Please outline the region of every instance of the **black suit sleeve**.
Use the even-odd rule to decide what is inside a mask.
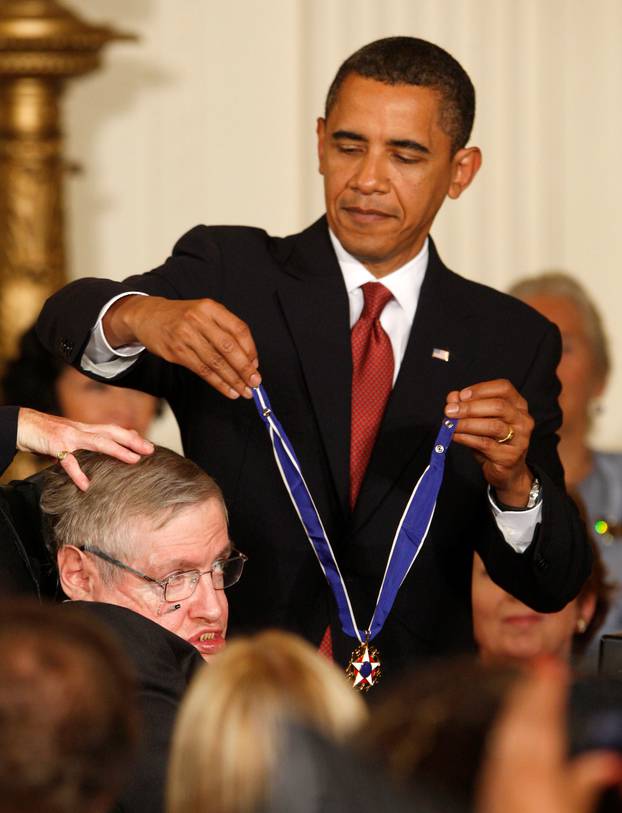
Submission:
[[[129,277],[122,282],[95,278],[82,278],[66,285],[47,300],[37,321],[36,330],[39,339],[47,350],[90,377],[143,391],[170,400],[172,394],[179,393],[178,369],[148,352],[142,353],[135,363],[112,379],[100,377],[81,369],[81,360],[102,308],[116,296],[133,292],[140,292],[173,300],[207,298],[221,300],[222,263],[220,253],[208,227],[196,226],[179,239],[171,255],[162,266],[146,273]]]
[[[126,608],[104,603],[88,602],[70,602],[65,605],[67,611],[93,615],[112,632],[133,665],[137,681],[137,699],[142,712],[143,722],[139,753],[129,781],[115,809],[124,813],[159,813],[164,810],[164,796],[171,739],[178,709],[191,677],[203,662],[197,650],[185,641],[152,621]]]
[[[492,579],[506,590],[537,611],[544,612],[558,611],[577,595],[590,573],[592,558],[586,531],[574,504],[565,491],[563,470],[557,452],[557,434],[562,418],[557,400],[560,387],[555,371],[560,357],[560,341],[558,329],[550,324],[543,336],[525,380],[517,387],[528,402],[529,412],[536,421],[527,458],[528,466],[541,481],[543,502],[542,522],[537,526],[531,545],[524,554],[516,553],[503,538],[496,526],[480,537],[478,550]]]
[[[39,339],[49,352],[80,369],[79,364],[93,328],[103,307],[112,299],[121,294],[135,291],[171,299],[186,299],[208,297],[217,298],[217,284],[219,276],[220,260],[219,252],[207,227],[197,226],[182,237],[175,246],[172,254],[163,265],[147,273],[129,277],[122,282],[96,278],[82,278],[69,283],[54,294],[46,302],[36,323],[36,331]]]
[[[0,406],[0,473],[4,471],[10,464],[15,454],[16,449],[17,427],[17,423],[19,407],[15,406]]]

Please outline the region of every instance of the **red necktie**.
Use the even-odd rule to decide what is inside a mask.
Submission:
[[[369,283],[362,285],[365,302],[361,316],[352,329],[351,336],[353,369],[352,380],[351,441],[350,452],[350,505],[353,510],[364,477],[393,382],[394,361],[390,339],[382,327],[379,317],[392,296],[391,292],[380,283]]]
[[[354,508],[392,386],[394,362],[390,340],[380,323],[379,317],[392,295],[382,284],[369,282],[362,286],[365,301],[362,313],[351,332],[352,358],[353,363],[351,429],[350,474],[350,506]],[[330,627],[327,627],[318,652],[332,660],[332,640]]]

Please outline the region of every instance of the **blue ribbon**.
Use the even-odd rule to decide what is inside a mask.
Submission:
[[[437,497],[442,483],[446,453],[455,431],[455,421],[444,420],[437,436],[429,463],[412,492],[395,534],[373,615],[368,630],[358,628],[343,577],[293,448],[282,426],[274,414],[265,389],[261,386],[253,390],[253,397],[259,413],[269,432],[277,465],[294,506],[335,598],[343,631],[361,642],[373,639],[381,630],[402,584],[420,551],[425,540],[435,511]]]

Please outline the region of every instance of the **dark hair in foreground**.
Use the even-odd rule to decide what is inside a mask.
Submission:
[[[390,85],[412,85],[430,88],[438,92],[441,98],[439,123],[443,131],[451,137],[452,153],[465,146],[470,136],[475,114],[475,90],[469,77],[460,64],[447,52],[435,44],[413,37],[397,36],[377,40],[361,48],[344,61],[340,67],[328,91],[325,107],[325,117],[327,118],[336,101],[343,82],[351,73]]]
[[[106,813],[121,789],[132,759],[137,733],[137,723],[134,705],[134,685],[129,667],[117,647],[92,618],[83,617],[62,607],[21,600],[0,605],[0,812],[35,811],[39,813]]]
[[[449,800],[471,810],[475,800],[481,766],[485,755],[486,739],[509,690],[518,678],[519,670],[509,666],[486,666],[469,657],[458,657],[433,663],[405,676],[393,684],[392,691],[376,704],[365,729],[364,750],[399,783],[411,787],[423,788],[434,794],[446,795]]]

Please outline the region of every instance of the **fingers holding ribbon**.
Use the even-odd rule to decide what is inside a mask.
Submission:
[[[499,379],[478,383],[459,391],[452,391],[448,395],[444,414],[458,421],[454,441],[472,449],[481,465],[486,481],[496,489],[499,500],[511,506],[522,507],[527,504],[533,477],[525,462],[534,425],[525,400],[508,380]]]

